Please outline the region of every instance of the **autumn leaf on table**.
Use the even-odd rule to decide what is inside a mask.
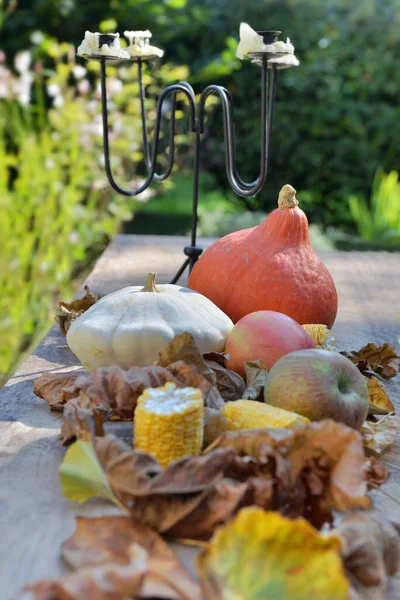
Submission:
[[[82,503],[88,499],[94,497],[101,497],[110,500],[120,508],[124,508],[114,494],[108,482],[107,476],[99,462],[92,443],[88,441],[77,440],[67,451],[63,460],[59,468],[60,482],[64,496],[70,500]]]
[[[370,421],[365,421],[362,427],[361,432],[363,436],[365,448],[377,454],[381,454],[395,441],[397,436],[400,431],[400,418],[392,415],[386,415],[376,422]]]
[[[63,406],[72,398],[77,394],[68,392],[65,388],[72,386],[81,373],[74,371],[67,373],[44,373],[34,381],[33,392],[39,397],[45,400],[48,404],[51,410],[63,410]]]
[[[91,374],[81,376],[70,386],[66,389],[66,393],[77,397],[82,390],[93,400],[102,402],[110,406],[114,418],[125,420],[132,420],[138,397],[142,394],[144,389],[163,386],[167,381],[174,382],[179,387],[184,387],[185,384],[179,382],[169,370],[156,366],[140,367],[133,367],[126,371],[117,366],[98,368]]]
[[[345,356],[351,360],[358,368],[363,373],[367,373],[374,372],[383,378],[388,380],[394,377],[399,373],[400,367],[400,357],[397,353],[394,347],[387,343],[378,346],[372,343],[369,343],[357,351],[347,352],[340,352]]]
[[[105,403],[100,400],[92,399],[83,391],[80,391],[79,396],[68,401],[64,408],[63,419],[60,436],[62,445],[67,445],[76,439],[91,440],[93,436],[104,436],[103,423],[110,418],[111,412],[110,407]]]
[[[368,389],[370,406],[369,407],[369,415],[395,413],[395,408],[388,395],[385,388],[384,384],[379,381],[376,377],[373,376],[369,377],[365,377]]]
[[[341,554],[348,577],[362,598],[370,597],[367,593],[371,588],[377,593],[374,597],[383,597],[382,593],[387,585],[388,577],[395,574],[400,569],[400,542],[399,529],[395,526],[383,515],[376,512],[369,511],[365,512],[356,512],[344,517],[334,532],[341,540]]]
[[[58,302],[57,305],[55,320],[59,325],[61,331],[65,336],[73,320],[74,320],[85,312],[98,301],[101,297],[100,295],[92,293],[86,285],[84,288],[85,294],[82,298],[76,299],[71,302]]]
[[[62,546],[61,553],[64,560],[71,569],[76,570],[86,567],[105,565],[112,563],[123,565],[129,565],[131,549],[139,545],[148,553],[147,571],[140,594],[140,598],[167,598],[171,600],[187,598],[191,600],[200,600],[200,591],[199,586],[190,575],[171,549],[154,530],[121,516],[117,517],[88,518],[76,517],[76,531]]]
[[[246,386],[242,377],[238,374],[226,368],[217,362],[212,360],[206,360],[207,363],[214,372],[216,377],[216,386],[224,401],[233,401],[242,398]]]
[[[349,600],[349,584],[345,576],[341,558],[339,554],[340,542],[337,537],[320,535],[309,523],[302,519],[290,520],[275,512],[266,512],[259,508],[252,507],[242,509],[231,523],[217,530],[209,545],[198,559],[198,569],[202,588],[207,600],[224,600],[230,598],[253,600],[263,600],[267,598],[306,600]]]
[[[217,388],[217,378],[215,373],[205,360],[200,352],[192,335],[186,332],[177,336],[169,343],[167,347],[160,351],[159,359],[155,364],[162,367],[168,368],[168,366],[179,361],[183,361],[188,364],[196,366],[197,370],[211,385],[206,397],[205,398],[205,404],[212,408],[219,408],[223,405],[224,401]]]
[[[274,454],[285,458],[290,466],[290,476],[288,497],[291,501],[286,508],[288,514],[303,515],[319,528],[325,522],[332,520],[332,509],[345,511],[351,508],[368,507],[366,472],[364,468],[366,461],[360,434],[347,426],[330,420],[325,420],[291,430],[268,429],[231,431],[223,434],[220,439],[211,445],[211,449],[220,448],[232,448],[243,455],[252,456],[260,463],[271,461]]]
[[[261,360],[255,360],[253,361],[249,361],[244,364],[246,375],[246,388],[242,396],[243,399],[257,400],[261,397],[268,378],[268,370],[262,362]]]

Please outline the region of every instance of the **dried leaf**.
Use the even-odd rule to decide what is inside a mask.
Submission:
[[[87,441],[78,440],[68,449],[62,462],[59,468],[60,479],[63,495],[70,500],[82,503],[88,499],[94,497],[101,497],[110,500],[122,509],[123,507],[113,493],[109,484],[107,477],[100,464],[97,458],[96,453],[91,442]]]
[[[205,361],[213,361],[224,367],[225,366],[225,362],[229,359],[229,354],[228,354],[221,352],[210,352],[202,355]]]
[[[203,592],[208,600],[223,600],[229,598],[240,598],[248,600],[260,600],[268,598],[306,600],[349,600],[349,584],[345,577],[341,559],[339,555],[340,543],[338,538],[320,535],[309,523],[302,519],[293,521],[273,512],[265,512],[259,508],[243,508],[231,523],[219,529],[215,534],[207,548],[199,558],[198,566]]]
[[[62,410],[67,401],[74,397],[75,395],[63,389],[72,386],[75,381],[80,374],[75,371],[73,372],[57,374],[51,373],[44,373],[34,381],[33,392],[39,397],[43,399],[48,403],[51,410]]]
[[[109,406],[99,399],[91,399],[84,391],[80,391],[79,397],[70,399],[64,407],[63,422],[61,428],[61,441],[62,445],[66,445],[78,438],[83,440],[90,441],[93,436],[104,436],[103,423],[110,418],[111,412]]]
[[[365,472],[367,480],[368,485],[368,489],[374,488],[375,489],[380,486],[384,484],[388,480],[390,475],[388,470],[384,464],[377,458],[373,456],[369,456],[365,464]]]
[[[43,580],[33,585],[27,586],[24,590],[33,594],[33,600],[125,600],[129,598],[135,598],[142,588],[147,569],[147,553],[139,546],[131,547],[131,562],[127,565],[121,565],[113,563],[94,567],[85,568],[63,576],[60,580]]]
[[[55,320],[59,325],[61,331],[65,336],[73,320],[80,316],[98,301],[101,297],[100,295],[92,293],[86,285],[84,288],[86,294],[82,298],[73,300],[72,302],[58,302],[57,305]]]
[[[358,351],[346,352],[340,352],[345,356],[351,360],[359,369],[362,373],[371,372],[375,372],[383,378],[388,380],[394,377],[399,373],[400,367],[400,357],[397,353],[394,347],[387,343],[378,346],[370,342]]]
[[[349,578],[357,590],[372,587],[378,587],[383,591],[387,584],[388,576],[394,575],[400,568],[400,538],[398,532],[384,516],[374,512],[356,512],[344,518],[339,524],[335,532],[342,540],[341,555]]]
[[[262,362],[261,360],[256,360],[252,361],[248,361],[244,363],[244,367],[246,374],[246,388],[242,396],[243,399],[257,400],[261,397],[268,378],[268,370]]]
[[[220,410],[211,408],[205,407],[204,412],[204,447],[206,448],[221,436],[224,432],[228,430],[228,426],[227,422],[225,418],[222,414]]]
[[[369,377],[364,376],[366,380],[367,385],[369,394],[369,400],[370,404],[369,409],[369,415],[395,413],[395,408],[390,399],[386,391],[384,384],[380,382],[377,378],[373,376]]]
[[[324,522],[332,520],[332,509],[345,511],[351,508],[363,508],[368,506],[366,474],[364,470],[365,460],[361,436],[354,430],[344,425],[330,420],[326,420],[290,430],[269,429],[232,431],[224,433],[221,438],[211,445],[211,449],[230,447],[245,455],[252,456],[259,462],[267,462],[271,460],[271,452],[283,456],[290,462],[291,477],[289,491],[292,499],[289,505],[278,509],[294,515],[304,515],[319,528]]]
[[[213,360],[207,360],[207,363],[215,373],[216,377],[216,385],[218,390],[225,402],[236,400],[242,398],[246,386],[244,381],[240,375],[226,368]]]
[[[365,421],[361,430],[364,440],[364,445],[368,450],[372,451],[378,455],[385,451],[387,447],[391,445],[395,440],[400,429],[400,418],[392,415],[387,415],[376,422],[370,421]]]
[[[157,366],[139,367],[133,367],[126,371],[117,366],[98,368],[92,374],[78,377],[75,382],[64,391],[76,397],[82,390],[94,401],[105,403],[112,409],[113,416],[123,420],[132,420],[138,397],[147,388],[163,386],[168,381],[174,382],[179,387],[184,387],[185,384],[181,383],[166,369]]]
[[[223,406],[224,402],[216,386],[217,380],[215,373],[209,366],[200,352],[192,335],[186,332],[177,336],[169,343],[167,347],[160,352],[160,358],[155,364],[162,367],[166,367],[179,361],[183,361],[188,364],[195,366],[200,374],[208,380],[211,385],[210,389],[205,399],[205,404],[211,408],[219,408]]]
[[[173,527],[168,530],[168,535],[180,538],[191,538],[201,540],[208,540],[216,527],[225,523],[231,519],[236,512],[248,489],[248,484],[227,479],[223,479],[221,482],[217,483],[214,489],[205,496],[189,514],[178,521]]]
[[[204,398],[206,398],[212,386],[208,380],[204,376],[200,374],[196,366],[192,364],[188,364],[183,361],[178,361],[165,368],[177,379],[181,385],[200,389]]]
[[[91,518],[77,517],[76,522],[77,526],[74,534],[62,545],[62,556],[69,567],[75,570],[83,568],[114,563],[125,565],[129,564],[131,549],[139,544],[148,554],[148,571],[145,576],[140,594],[140,598],[168,598],[172,600],[186,598],[193,600],[200,600],[200,590],[198,585],[186,570],[169,546],[150,528],[134,522],[126,517],[113,517]]]

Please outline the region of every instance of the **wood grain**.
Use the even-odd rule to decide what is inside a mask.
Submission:
[[[115,514],[117,509],[98,501],[79,506],[64,499],[60,490],[57,470],[64,453],[59,444],[58,439],[61,417],[49,411],[46,403],[36,397],[32,390],[33,380],[43,372],[65,372],[81,368],[66,345],[64,338],[54,326],[32,355],[28,358],[0,392],[0,594],[1,600],[15,600],[23,586],[44,577],[57,577],[64,571],[59,559],[59,546],[74,531],[74,515],[81,514],[97,516],[101,514]],[[320,256],[331,272],[339,293],[339,312],[334,331],[341,349],[357,349],[368,342],[389,342],[397,346],[400,333],[400,255],[387,253],[363,253],[321,252]],[[157,271],[159,283],[168,282],[184,260],[182,249],[188,240],[179,237],[133,236],[116,237],[96,265],[87,282],[93,290],[103,294],[125,286],[143,284],[149,271]],[[382,491],[373,493],[374,505],[388,514],[400,517],[400,444],[396,443],[385,456],[393,475]],[[129,439],[132,432],[132,425],[110,423],[107,428]],[[391,397],[400,409],[400,381],[393,381],[388,386]],[[400,578],[387,591],[387,599],[400,598]],[[193,551],[181,548],[177,550],[187,563],[191,563]],[[204,248],[213,240],[200,240]]]

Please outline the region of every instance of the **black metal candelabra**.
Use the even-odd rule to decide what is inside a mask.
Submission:
[[[168,178],[173,168],[175,155],[175,139],[176,121],[175,117],[177,94],[182,93],[188,98],[190,113],[190,130],[194,135],[194,160],[191,243],[184,247],[185,260],[170,283],[176,283],[187,267],[191,270],[202,252],[202,248],[197,245],[198,197],[201,137],[205,129],[205,106],[208,97],[213,94],[217,95],[222,103],[226,173],[231,189],[240,197],[252,197],[263,187],[267,174],[271,143],[271,135],[278,65],[273,60],[287,53],[252,52],[247,55],[261,67],[261,131],[260,148],[261,154],[259,175],[253,182],[245,182],[239,175],[236,164],[236,146],[232,94],[225,88],[218,85],[210,85],[203,90],[197,105],[194,91],[191,85],[186,82],[180,82],[169,86],[163,90],[158,99],[155,126],[152,145],[150,147],[145,108],[145,89],[143,81],[143,62],[152,58],[151,56],[130,58],[137,63],[140,95],[143,145],[144,149],[144,159],[147,170],[147,178],[137,189],[124,189],[117,184],[111,170],[110,157],[106,77],[106,61],[115,59],[100,54],[96,57],[101,63],[101,90],[104,148],[105,168],[109,182],[116,192],[125,196],[137,196],[148,188],[153,181],[161,182]],[[169,155],[165,172],[160,174],[156,173],[156,167],[164,102],[171,95],[171,109]],[[265,44],[274,44],[281,32],[277,31],[259,31]],[[99,39],[99,48],[109,43],[113,36],[109,34],[100,34]]]

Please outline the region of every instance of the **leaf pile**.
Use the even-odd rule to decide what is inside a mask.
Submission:
[[[304,516],[317,527],[332,520],[332,510],[346,511],[351,508],[368,508],[366,468],[361,436],[355,431],[332,420],[303,426],[295,430],[250,430],[225,433],[210,449],[200,456],[182,458],[163,470],[155,459],[140,451],[134,451],[113,436],[96,437],[90,453],[83,445],[91,442],[78,440],[67,453],[60,470],[64,494],[69,498],[82,501],[99,493],[99,480],[106,490],[105,496],[110,498],[109,489],[114,494],[117,503],[128,509],[134,519],[164,533],[181,538],[208,539],[216,526],[230,520],[240,507],[253,505],[270,510],[277,510],[289,516]],[[85,472],[77,475],[77,465],[85,464]],[[99,475],[99,465],[104,473]]]
[[[58,302],[57,304],[55,320],[59,325],[61,332],[66,335],[73,320],[79,317],[98,301],[101,297],[100,295],[92,293],[86,285],[84,288],[85,294],[82,298],[74,300],[71,302]]]
[[[81,600],[85,598],[96,600],[118,600],[146,598],[161,598],[169,600],[201,600],[201,593],[199,587],[170,548],[152,529],[132,522],[129,518],[123,517],[87,518],[77,516],[75,533],[63,544],[61,554],[65,562],[73,571],[57,580],[43,580],[24,589],[33,594],[34,600]]]

